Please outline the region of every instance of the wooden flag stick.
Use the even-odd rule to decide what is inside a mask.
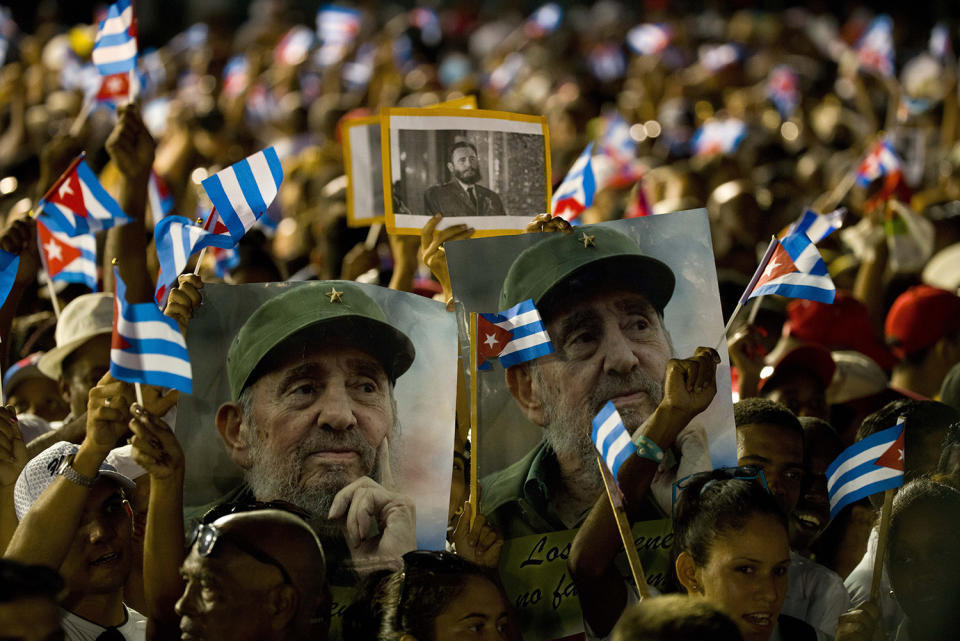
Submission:
[[[874,561],[870,595],[870,599],[875,603],[879,604],[879,598],[880,586],[886,550],[887,538],[890,522],[890,514],[892,506],[892,502],[895,489],[887,489],[884,494],[884,500],[881,512],[876,553]]]
[[[210,213],[208,215],[206,221],[202,221],[198,216],[196,223],[199,224],[203,223],[203,229],[206,231],[211,231],[210,227],[216,212],[215,208],[212,208]],[[199,275],[202,263],[204,259],[207,247],[204,247],[201,251],[195,264],[194,275]]]
[[[470,312],[469,318],[470,368],[470,375],[469,386],[471,458],[470,467],[470,482],[471,528],[473,527],[477,516],[479,501],[478,470],[479,466],[478,418],[478,317],[477,312]]]
[[[733,324],[736,317],[751,293],[762,276],[765,269],[777,246],[777,241],[776,236],[771,236],[771,240],[756,270],[744,292],[731,314],[716,345],[717,351],[721,353],[727,349],[727,335]]]
[[[96,98],[87,98],[84,101],[81,109],[77,116],[72,123],[69,130],[69,135],[72,137],[78,137],[81,133],[84,124],[91,111]]]
[[[383,224],[381,223],[373,223],[368,230],[368,234],[365,240],[364,245],[368,251],[376,248],[377,243]]]
[[[622,496],[604,461],[598,456],[597,460],[599,465],[607,496],[614,514],[620,536],[624,546],[629,566],[641,600],[649,598],[649,589],[632,534],[628,518],[625,512]]]
[[[134,383],[135,389],[136,400],[138,404],[142,407],[144,407],[144,401],[142,392],[142,388],[140,383]]]
[[[67,168],[47,191],[41,199],[42,200],[47,200],[53,192],[57,190],[64,181],[76,167],[79,163],[85,159],[86,152],[81,152],[77,157],[76,156]]]

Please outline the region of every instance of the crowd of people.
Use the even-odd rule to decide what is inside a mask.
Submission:
[[[303,3],[254,0],[243,17],[215,2],[190,8],[199,22],[141,54],[135,101],[105,99],[89,62],[97,31],[93,14],[81,25],[49,3],[0,11],[0,248],[20,259],[0,316],[3,403],[0,413],[0,638],[39,640],[242,639],[375,641],[554,640],[521,623],[512,585],[499,569],[506,540],[575,529],[565,560],[588,639],[934,640],[951,638],[960,624],[960,400],[960,146],[957,62],[950,43],[958,25],[895,16],[893,73],[857,52],[875,17],[867,6],[837,15],[789,7],[773,12],[651,1],[632,8],[615,1],[524,7],[481,4],[410,8],[372,3],[356,11],[358,30],[342,41],[295,44],[308,20]],[[389,440],[401,430],[395,387],[417,358],[411,335],[394,325],[366,287],[372,285],[433,298],[452,316],[457,305],[443,244],[472,237],[468,223],[443,227],[443,194],[430,192],[431,218],[418,237],[349,225],[342,123],[392,107],[423,107],[471,95],[482,109],[545,116],[554,186],[591,141],[601,148],[615,115],[628,123],[630,158],[615,171],[598,164],[596,197],[574,222],[533,210],[526,232],[544,237],[517,256],[500,290],[501,310],[533,299],[556,351],[504,370],[509,395],[544,438],[524,459],[473,484],[466,353],[460,359],[446,550],[418,549],[416,504],[393,481]],[[156,181],[168,188],[173,211],[193,219],[210,211],[199,182],[268,145],[277,149],[285,174],[275,204],[233,250],[202,253],[170,291],[162,310],[186,334],[208,300],[204,285],[304,281],[255,306],[214,368],[224,371],[230,392],[210,425],[189,426],[219,436],[239,483],[209,504],[185,496],[185,476],[211,463],[189,447],[176,416],[183,392],[118,380],[111,373],[111,352],[120,349],[114,296],[119,274],[130,302],[154,301],[158,263],[153,225],[165,214]],[[677,354],[663,316],[679,275],[604,223],[637,214],[706,208],[724,322],[733,318],[722,357],[711,335],[691,354]],[[96,234],[97,284],[50,279],[51,254],[32,220],[39,201],[80,152],[132,222]],[[808,209],[824,215],[844,207],[843,227],[818,245],[837,293],[833,303],[765,296],[734,312],[770,240]],[[672,520],[666,580],[645,594],[624,570],[624,544],[590,437],[592,417],[612,400],[638,448],[616,475],[628,521]],[[833,511],[827,490],[832,463],[846,448],[901,423],[903,480],[880,527],[882,492]],[[732,394],[736,465],[712,470],[707,448],[691,448],[694,421],[718,395]],[[881,141],[900,159],[897,171],[860,180],[857,168]],[[785,65],[792,70],[794,105],[785,107],[769,78]],[[705,125],[737,122],[743,134],[702,146]],[[640,23],[664,38],[662,47],[636,42]],[[455,149],[476,172],[476,147]],[[732,387],[717,375],[730,357]]]

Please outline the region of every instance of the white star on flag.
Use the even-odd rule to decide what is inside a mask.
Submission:
[[[60,198],[64,198],[64,194],[68,194],[72,195],[74,192],[69,184],[69,178],[63,182],[58,189],[58,195]]]
[[[50,241],[44,246],[44,248],[48,256],[51,261],[62,261],[62,249],[58,243],[51,237]]]
[[[781,264],[777,262],[775,258],[768,263],[767,267],[764,272],[764,278],[769,277],[775,270],[775,268]]]
[[[498,342],[494,334],[488,334],[487,337],[484,342],[485,343],[490,347],[493,348]]]

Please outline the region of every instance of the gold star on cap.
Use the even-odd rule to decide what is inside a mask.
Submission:
[[[587,233],[582,233],[579,239],[583,244],[585,248],[591,247],[595,247],[594,236],[586,234]]]
[[[342,303],[342,298],[343,292],[335,289],[335,287],[331,287],[330,291],[323,294],[328,297],[331,303]]]

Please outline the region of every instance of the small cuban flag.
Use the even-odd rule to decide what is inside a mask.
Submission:
[[[650,55],[662,52],[670,43],[672,39],[672,32],[666,24],[658,24],[648,23],[635,26],[627,33],[626,40],[628,45],[632,51],[639,55]]]
[[[882,177],[890,177],[894,176],[899,179],[902,174],[902,163],[889,141],[883,140],[874,145],[861,162],[857,169],[856,178],[857,184],[862,187],[867,187],[875,180]]]
[[[554,348],[537,309],[532,299],[527,299],[498,314],[485,313],[479,314],[478,325],[478,368],[480,364],[481,353],[484,359],[497,355],[501,364],[505,369],[552,353]]]
[[[101,75],[105,76],[133,71],[136,67],[137,51],[137,27],[131,0],[120,0],[109,7],[106,19],[100,22],[92,54],[92,60]]]
[[[110,104],[115,104],[122,101],[129,100],[130,96],[130,73],[118,73],[99,77],[101,78],[100,85],[95,97],[98,102],[102,102]]]
[[[815,245],[805,233],[793,233],[780,240],[773,238],[764,257],[740,300],[743,305],[749,298],[774,294],[786,297],[810,300],[828,304],[833,302],[835,295],[835,287],[828,273],[827,268]]]
[[[624,425],[622,420],[613,403],[609,400],[593,419],[591,437],[600,455],[615,478],[617,478],[620,467],[630,456],[636,452],[636,447]]]
[[[19,266],[19,255],[0,249],[0,308],[4,304],[14,284]]]
[[[521,72],[525,70],[527,66],[525,58],[523,54],[516,52],[510,52],[504,59],[489,75],[486,81],[487,87],[496,93],[501,94],[511,88]]]
[[[192,255],[206,247],[232,248],[234,244],[229,235],[218,234],[206,231],[200,226],[181,216],[172,215],[162,219],[155,225],[154,236],[160,268],[155,296],[161,308],[165,305],[166,293],[175,282],[179,274],[183,271]]]
[[[528,19],[524,26],[524,34],[529,38],[540,38],[553,32],[560,26],[563,15],[563,9],[558,3],[547,3],[538,8]]]
[[[698,50],[698,61],[708,71],[715,73],[737,62],[743,58],[743,50],[737,45],[733,43],[725,43],[721,44],[706,44],[701,46]]]
[[[560,217],[568,221],[575,219],[583,211],[592,205],[596,189],[596,182],[591,160],[593,143],[590,142],[571,167],[560,186],[556,190],[551,200],[551,212],[554,217]]]
[[[855,46],[855,50],[861,67],[888,77],[892,77],[894,73],[894,56],[893,27],[891,17],[885,14],[875,18],[868,27]]]
[[[123,212],[119,205],[102,186],[95,175],[85,162],[83,154],[81,154],[40,201],[36,204],[40,214],[36,217],[50,229],[64,233],[71,237],[95,232],[131,222],[131,218]]]
[[[316,25],[320,46],[314,59],[318,66],[324,68],[339,63],[348,51],[360,29],[362,18],[362,13],[356,9],[328,4],[320,7],[316,16]]]
[[[44,266],[51,280],[84,284],[94,292],[98,291],[98,268],[96,248],[96,237],[90,233],[74,237],[48,229],[39,219],[37,223],[38,242]]]
[[[941,62],[945,62],[952,57],[952,46],[950,36],[949,28],[945,22],[939,22],[933,28],[930,36],[929,45],[929,50],[930,54]]]
[[[871,435],[849,447],[840,454],[826,470],[831,520],[845,507],[861,499],[882,491],[902,486],[904,482],[904,445],[905,441],[904,426],[904,419],[902,416],[895,426]]]
[[[245,55],[235,55],[229,59],[224,67],[222,76],[223,80],[223,85],[222,94],[228,97],[240,96],[247,87],[249,83],[249,64]]]
[[[787,65],[781,65],[774,68],[769,75],[767,83],[767,94],[784,120],[789,119],[794,113],[800,101],[798,76],[795,70]]]
[[[192,393],[192,372],[185,341],[178,328],[176,321],[164,315],[153,302],[131,304],[126,301],[124,284],[117,269],[115,268],[116,293],[114,299],[114,319],[110,358],[110,373],[119,380],[176,389],[186,393]]]
[[[784,237],[794,233],[804,233],[816,245],[842,226],[846,209],[842,207],[830,213],[821,215],[809,209],[805,210],[801,217],[789,225],[783,235]]]
[[[283,172],[279,158],[273,147],[268,147],[203,180],[202,185],[235,244],[252,228],[275,198],[283,178]]]
[[[747,124],[741,120],[734,118],[708,120],[697,130],[691,140],[691,146],[696,156],[711,156],[717,154],[731,154],[735,152],[747,134]]]
[[[313,30],[303,25],[297,25],[292,28],[281,38],[274,51],[274,63],[295,66],[305,61],[310,50],[316,42],[317,38]]]

